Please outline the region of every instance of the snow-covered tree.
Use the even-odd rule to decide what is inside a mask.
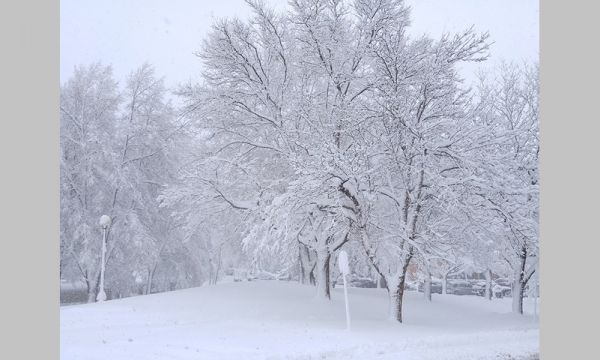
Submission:
[[[276,248],[297,249],[298,240],[316,252],[317,289],[322,296],[328,297],[328,264],[331,254],[354,235],[361,240],[373,265],[386,277],[395,319],[401,321],[401,296],[406,268],[420,246],[434,238],[426,221],[434,205],[447,204],[460,180],[460,151],[470,130],[464,108],[469,95],[461,89],[455,66],[459,61],[477,61],[485,59],[486,35],[480,36],[469,30],[457,35],[447,35],[437,41],[427,38],[410,39],[404,31],[408,25],[408,9],[402,1],[370,0],[352,2],[336,1],[297,0],[291,2],[292,11],[287,15],[277,14],[258,3],[250,2],[255,15],[248,23],[237,19],[216,21],[199,55],[205,63],[204,86],[188,89],[198,105],[206,128],[221,146],[214,152],[231,164],[246,163],[239,190],[261,181],[248,195],[256,203],[264,189],[271,189],[273,195],[264,201],[266,212],[254,206],[252,213],[268,214],[255,227],[285,229],[287,233],[262,231],[261,240],[247,243],[266,247],[273,244],[287,244]],[[285,228],[276,214],[285,213],[293,225]],[[241,208],[222,191],[214,189],[231,206]],[[386,233],[381,243],[371,235],[378,231]],[[386,218],[383,230],[376,219],[372,214]],[[396,211],[396,219],[390,219],[389,211]]]
[[[102,230],[97,223],[104,210],[110,207],[110,198],[105,194],[110,191],[112,183],[110,164],[111,148],[112,140],[116,134],[117,113],[121,102],[116,82],[112,78],[112,69],[97,63],[86,67],[78,67],[70,80],[61,87],[60,109],[61,193],[61,258],[66,261],[72,261],[87,285],[88,301],[95,301],[100,272],[100,255],[102,240]]]
[[[102,213],[109,213],[113,223],[108,232],[106,266],[107,286],[121,287],[124,282],[130,284],[133,272],[146,274],[146,292],[150,292],[154,275],[166,248],[173,245],[179,237],[169,213],[158,206],[157,197],[172,177],[176,161],[174,149],[177,130],[174,113],[166,98],[166,90],[161,79],[155,77],[153,68],[147,64],[132,72],[121,91],[112,77],[111,68],[95,64],[88,67],[77,68],[74,77],[61,87],[61,246],[64,259],[73,262],[88,286],[88,299],[93,302],[98,285],[102,231],[97,221]]]
[[[477,193],[481,199],[481,205],[496,214],[499,229],[498,234],[501,240],[499,246],[501,255],[511,268],[513,273],[512,295],[514,312],[523,314],[523,293],[529,280],[537,268],[539,249],[539,174],[538,170],[539,150],[539,126],[538,107],[539,85],[537,64],[533,65],[520,66],[513,64],[504,64],[497,75],[485,81],[481,87],[482,116],[487,123],[492,145],[488,147],[486,157],[489,161],[484,171],[487,181]]]
[[[113,222],[108,235],[106,282],[111,296],[156,292],[186,285],[215,284],[232,268],[253,272],[286,273],[306,284],[314,284],[318,298],[329,299],[336,274],[335,255],[342,248],[350,253],[354,275],[377,279],[389,292],[389,318],[402,323],[403,294],[410,268],[426,280],[425,297],[431,299],[431,279],[439,276],[445,294],[448,276],[466,270],[486,273],[486,296],[491,299],[492,275],[509,271],[514,274],[513,311],[522,312],[523,292],[537,267],[538,249],[538,88],[536,67],[504,66],[496,76],[482,81],[476,92],[464,85],[457,68],[460,63],[486,60],[489,36],[468,30],[434,39],[428,36],[408,37],[409,9],[402,0],[292,0],[286,13],[277,13],[258,1],[247,1],[253,12],[249,20],[227,19],[216,20],[197,55],[203,63],[202,83],[181,85],[176,92],[183,106],[177,110],[170,104],[167,89],[147,63],[131,73],[120,90],[109,68],[98,65],[82,68],[61,89],[61,272],[76,269],[88,285],[89,298],[94,300],[98,285],[101,231],[97,223],[100,214],[107,213]]]
[[[390,317],[402,322],[402,299],[407,269],[415,254],[427,259],[428,249],[439,239],[438,228],[453,218],[453,214],[462,206],[459,195],[470,175],[465,165],[469,160],[464,150],[471,144],[478,131],[471,126],[470,115],[466,110],[469,99],[468,92],[462,89],[456,71],[456,64],[461,61],[479,61],[485,59],[486,35],[478,36],[470,30],[453,36],[448,35],[437,41],[426,38],[411,40],[405,34],[404,24],[397,22],[394,31],[384,31],[375,51],[375,63],[378,74],[374,101],[367,106],[378,125],[371,130],[381,153],[376,161],[380,164],[379,178],[372,182],[372,191],[378,194],[373,203],[380,206],[386,201],[394,216],[390,218],[386,236],[374,236],[369,233],[369,223],[376,225],[377,220],[363,220],[363,243],[368,256],[385,278],[390,296]],[[383,213],[389,217],[390,210]]]

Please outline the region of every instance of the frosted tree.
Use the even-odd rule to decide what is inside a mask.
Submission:
[[[388,219],[387,237],[369,235],[369,223],[379,220],[363,220],[363,244],[369,258],[386,279],[390,298],[390,317],[402,322],[402,300],[407,269],[416,253],[427,259],[428,248],[439,239],[436,228],[453,217],[453,213],[462,206],[458,194],[464,190],[467,181],[472,175],[466,165],[470,160],[465,152],[479,132],[473,126],[466,108],[469,100],[468,92],[461,89],[455,66],[459,61],[480,61],[486,58],[486,35],[478,36],[470,30],[453,36],[447,35],[438,41],[425,38],[410,41],[405,34],[405,23],[398,22],[393,31],[384,32],[374,52],[376,57],[375,65],[379,75],[375,100],[368,108],[379,126],[373,128],[381,154],[377,160],[381,170],[372,192],[379,194],[373,202],[381,205],[387,202],[387,206],[395,212],[395,216]]]
[[[266,214],[256,226],[282,229],[274,214],[286,212],[296,223],[287,228],[292,234],[269,236],[255,244],[293,250],[299,241],[316,252],[317,288],[321,296],[328,297],[327,272],[329,258],[334,250],[353,235],[362,240],[374,267],[381,267],[374,250],[379,246],[366,240],[378,225],[370,217],[370,211],[386,217],[390,210],[399,212],[395,220],[386,219],[386,239],[396,237],[394,249],[401,249],[400,263],[387,264],[384,271],[396,311],[394,317],[401,321],[398,296],[407,267],[420,242],[426,242],[419,219],[425,211],[421,202],[438,194],[446,194],[460,177],[455,160],[466,130],[462,108],[468,96],[459,89],[454,67],[458,61],[483,60],[486,36],[478,36],[471,31],[434,41],[426,38],[411,40],[404,34],[408,22],[408,10],[401,1],[330,1],[299,0],[291,2],[292,10],[287,16],[277,14],[258,3],[249,2],[255,15],[248,23],[237,19],[217,21],[199,54],[205,64],[204,85],[188,88],[201,110],[204,126],[219,145],[212,160],[245,165],[237,190],[246,189],[255,182],[260,184],[244,194],[262,206],[253,208],[252,214]],[[272,195],[259,202],[264,189],[270,189]],[[233,197],[215,189],[234,206]],[[429,189],[439,179],[443,180],[438,189]]]
[[[112,77],[110,68],[97,64],[88,67],[77,68],[74,76],[61,89],[61,242],[64,256],[74,264],[87,284],[89,299],[93,301],[98,286],[101,230],[96,222],[102,212],[111,215],[113,224],[108,232],[106,266],[107,284],[121,288],[120,293],[124,293],[123,284],[132,282],[132,271],[140,272],[142,267],[147,276],[146,283],[147,293],[152,287],[152,280],[164,251],[178,237],[169,213],[159,208],[157,197],[173,175],[173,167],[176,161],[171,150],[175,143],[178,126],[175,122],[174,113],[166,98],[166,89],[161,80],[155,77],[153,68],[147,64],[132,72],[121,92]],[[126,261],[134,257],[137,261]]]
[[[506,117],[500,109],[513,103],[496,90],[481,95],[481,106],[472,106],[474,94],[464,87],[455,67],[461,62],[486,60],[488,47],[486,34],[478,35],[471,29],[435,40],[427,37],[408,38],[409,11],[402,1],[383,0],[343,1],[294,0],[288,13],[279,14],[256,2],[248,2],[254,13],[248,21],[233,19],[217,20],[198,54],[204,64],[203,83],[182,87],[187,114],[195,126],[194,140],[202,150],[190,152],[178,184],[164,192],[165,203],[176,204],[190,226],[210,221],[205,214],[221,210],[240,229],[230,241],[242,244],[256,267],[288,268],[297,263],[305,283],[314,273],[319,296],[329,297],[329,261],[333,253],[353,240],[361,246],[372,268],[384,279],[390,295],[390,317],[402,322],[402,297],[408,268],[416,255],[445,275],[469,257],[464,250],[484,236],[469,227],[474,220],[484,226],[497,220],[500,213],[511,216],[502,232],[515,233],[537,221],[523,209],[538,202],[535,193],[521,206],[495,208],[490,204],[515,189],[523,190],[523,164],[534,178],[535,161],[507,155],[529,147],[526,129]],[[501,237],[505,243],[530,257],[537,252],[519,245],[534,238],[533,233]],[[535,107],[531,90],[520,101],[531,109]],[[482,215],[474,216],[474,208],[486,208]],[[462,230],[468,229],[470,235],[458,241]],[[509,134],[517,134],[517,142],[511,146]],[[500,169],[512,175],[496,177]]]
[[[122,243],[114,249],[121,249],[134,246],[132,250],[142,259],[140,263],[146,278],[145,293],[151,292],[153,279],[165,251],[170,246],[177,246],[176,242],[181,240],[176,226],[168,211],[159,208],[158,195],[174,178],[175,166],[178,160],[174,149],[177,144],[179,133],[174,111],[167,100],[167,91],[161,78],[156,78],[152,65],[144,64],[130,74],[123,93],[125,101],[119,125],[119,135],[116,146],[118,157],[114,164],[116,178],[112,196],[113,219],[118,223],[122,216],[128,227],[117,227],[112,239]],[[124,234],[116,233],[122,229]]]
[[[332,149],[342,149],[340,129],[344,112],[340,110],[344,103],[340,96],[342,90],[347,96],[360,94],[355,89],[351,95],[347,87],[343,91],[336,74],[331,71],[332,63],[328,64],[330,60],[340,64],[340,74],[356,72],[358,63],[353,66],[344,61],[352,58],[344,44],[356,49],[360,44],[352,43],[347,28],[328,27],[335,35],[324,32],[317,37],[313,36],[316,25],[325,30],[318,22],[325,21],[331,24],[341,19],[342,14],[329,13],[342,4],[330,3],[324,7],[316,1],[294,4],[295,12],[288,17],[278,15],[257,3],[250,3],[256,15],[248,24],[238,20],[223,20],[215,24],[200,54],[207,68],[204,74],[206,86],[189,92],[198,98],[203,110],[205,126],[219,145],[211,159],[228,167],[244,163],[244,177],[246,184],[239,184],[238,190],[245,187],[256,185],[247,195],[252,195],[252,202],[266,207],[278,194],[286,192],[291,177],[304,176],[307,181],[317,181],[336,190],[337,184],[326,179],[332,177],[323,172],[323,162],[336,160],[330,153]],[[343,37],[335,47],[339,58],[319,62],[315,69],[315,62],[320,56],[321,42],[338,35]],[[316,19],[305,11],[303,5],[315,7],[319,12]],[[337,90],[328,94],[326,89],[333,85]],[[222,201],[230,198],[221,190]],[[329,258],[331,253],[321,251],[322,256]],[[322,260],[317,253],[317,263],[326,264]],[[322,292],[321,296],[327,296],[328,290]],[[299,48],[298,43],[307,43]]]
[[[305,256],[306,263],[300,265],[309,267],[306,274],[310,283],[310,274],[313,274],[317,289],[317,296],[330,299],[331,279],[330,264],[332,255],[349,241],[351,223],[344,214],[337,211],[339,207],[334,199],[338,196],[337,191],[331,189],[316,181],[308,182],[302,177],[300,180],[291,182],[286,193],[275,198],[265,211],[265,221],[255,226],[245,239],[245,245],[251,249],[251,254],[260,259],[261,255],[270,258],[276,255],[278,259],[284,259],[288,263],[293,263],[295,254],[294,249],[300,247],[300,251],[306,251],[299,256]],[[331,190],[324,194],[323,190]]]
[[[196,271],[201,278],[211,284],[216,284],[225,266],[232,266],[227,261],[239,260],[241,249],[241,238],[245,231],[245,225],[249,222],[250,210],[256,207],[256,202],[252,201],[254,184],[246,182],[244,165],[239,165],[232,161],[225,161],[226,157],[219,156],[211,157],[211,150],[222,145],[212,141],[216,138],[202,128],[186,127],[187,139],[184,145],[178,148],[182,165],[176,175],[176,179],[163,189],[158,198],[162,207],[180,224],[183,245],[194,257]],[[195,116],[193,113],[186,116]]]
[[[72,78],[61,87],[60,110],[60,125],[61,225],[61,240],[62,258],[73,263],[87,285],[88,301],[95,301],[100,271],[101,230],[97,223],[104,210],[110,206],[110,199],[105,195],[112,185],[109,161],[112,154],[111,144],[116,132],[117,111],[121,102],[116,82],[112,78],[112,69],[99,64],[94,64],[87,67],[77,67]]]
[[[504,64],[496,76],[488,79],[481,87],[482,118],[485,118],[492,138],[487,157],[489,166],[484,169],[489,182],[477,193],[482,199],[481,205],[494,213],[501,225],[499,233],[501,254],[512,270],[513,274],[512,296],[514,313],[523,313],[523,293],[529,280],[537,268],[539,245],[539,189],[538,170],[539,148],[539,129],[538,106],[539,86],[537,65],[518,66],[513,64]]]

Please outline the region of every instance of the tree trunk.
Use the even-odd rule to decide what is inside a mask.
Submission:
[[[214,274],[214,279],[213,284],[215,285],[217,284],[219,279],[219,275],[222,263],[222,250],[223,244],[221,244],[220,246],[219,244],[219,249],[217,255],[217,263],[216,268]]]
[[[447,283],[448,273],[444,273],[442,276],[442,281],[441,279],[442,285],[442,294],[447,294]]]
[[[523,314],[523,299],[525,284],[523,283],[518,278],[513,282],[512,291],[512,309],[513,313]]]
[[[525,269],[527,258],[527,251],[525,247],[523,247],[519,256],[519,261],[518,266],[515,270],[515,274],[513,283],[512,288],[512,312],[514,313],[523,314],[523,301],[524,291],[526,284],[527,280],[525,277]]]
[[[426,274],[424,284],[424,295],[426,300],[428,301],[432,301],[431,288],[431,284],[432,280],[431,279],[431,275],[428,270],[428,272]]]
[[[485,288],[484,297],[491,301],[492,299],[492,271],[488,268],[485,272],[485,277],[486,283]]]
[[[300,277],[300,284],[309,284],[311,281],[310,277],[311,273],[308,249],[305,245],[299,243],[299,255]]]
[[[405,281],[405,275],[403,275],[399,278],[395,279],[385,279],[388,286],[389,306],[389,316],[390,320],[396,321],[401,323],[403,322],[402,313],[403,297]]]
[[[145,295],[151,294],[152,287],[154,274],[157,266],[157,264],[155,264],[152,269],[148,269],[148,276],[145,294],[147,294]]]
[[[387,284],[386,278],[382,275],[380,275],[379,278],[379,284],[380,288],[386,288],[388,287]]]
[[[87,294],[87,303],[92,303],[96,301],[96,295],[95,286],[92,285],[90,280],[87,280],[86,278]]]
[[[316,280],[317,290],[317,297],[325,299],[330,299],[330,262],[331,254],[323,251],[317,253],[317,263],[316,268],[317,276]]]
[[[300,271],[299,278],[299,282],[302,284],[306,284],[308,281],[308,276],[306,273],[306,271],[303,259],[301,246],[299,243],[299,252],[298,257],[299,273]]]
[[[386,286],[388,290],[389,300],[389,315],[390,319],[402,323],[403,321],[402,313],[403,297],[407,272],[411,260],[413,255],[412,248],[409,253],[405,258],[403,267],[402,265],[400,276],[394,277],[395,276],[385,277]]]
[[[208,269],[209,267],[208,276],[208,284],[210,285],[214,285],[215,269],[214,270],[215,267],[213,262],[212,255],[210,255],[208,259]]]

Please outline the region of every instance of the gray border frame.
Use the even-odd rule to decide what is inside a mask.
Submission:
[[[59,359],[59,213],[59,72],[59,2],[55,0],[39,1],[18,1],[3,3],[0,30],[2,38],[1,74],[2,124],[0,147],[1,198],[0,233],[1,249],[0,272],[2,280],[0,298],[2,336],[0,358],[7,359]]]
[[[540,220],[541,224],[540,291],[541,359],[590,359],[599,357],[597,347],[598,335],[600,290],[596,283],[598,255],[600,251],[600,238],[593,228],[597,225],[600,179],[597,139],[600,133],[599,117],[594,108],[598,102],[600,78],[598,68],[600,63],[597,18],[600,5],[593,1],[540,1],[541,25],[540,95],[541,115],[540,125],[542,150],[540,163],[541,179]]]
[[[597,18],[599,3],[590,1],[541,1],[541,124],[542,148],[541,165],[541,356],[542,360],[561,359],[594,359],[599,322],[598,301],[600,293],[596,278],[600,239],[594,229],[597,222],[600,180],[596,142],[600,132],[598,115],[595,109],[600,81]],[[2,139],[0,146],[2,177],[2,256],[0,271],[4,280],[1,307],[5,337],[0,352],[5,359],[50,359],[59,357],[58,235],[59,185],[58,143],[59,55],[59,1],[12,1],[9,9],[3,9],[0,30],[4,47],[2,59]]]

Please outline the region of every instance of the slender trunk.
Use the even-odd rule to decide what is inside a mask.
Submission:
[[[300,277],[300,281],[302,284],[306,284],[310,283],[310,269],[308,249],[305,245],[299,243],[299,257]]]
[[[379,276],[380,287],[382,288],[386,288],[388,287],[387,284],[386,278],[382,275]]]
[[[306,284],[307,280],[307,275],[305,269],[305,267],[302,254],[302,248],[300,243],[298,246],[299,253],[298,254],[298,263],[300,275],[299,278],[299,282],[302,284]]]
[[[444,273],[442,276],[442,281],[441,279],[442,285],[442,294],[447,294],[447,281],[448,273]]]
[[[213,261],[212,256],[209,256],[208,261],[208,269],[209,267],[208,276],[208,284],[210,285],[214,285],[215,269],[215,267]]]
[[[222,243],[219,247],[219,249],[217,255],[217,263],[214,276],[214,284],[216,285],[219,279],[219,275],[222,263],[222,248],[223,244]]]
[[[486,298],[489,300],[492,300],[492,271],[488,268],[485,272],[485,278],[486,282],[484,296]]]
[[[399,279],[390,279],[387,281],[388,285],[389,309],[389,319],[399,321],[397,322],[402,322],[402,299],[400,295],[399,283],[400,283]]]
[[[92,278],[87,278],[86,276],[85,281],[87,289],[87,301],[88,303],[92,303],[96,301],[97,294],[98,288],[98,283],[97,281],[94,285]]]
[[[316,283],[317,287],[317,297],[326,299],[330,299],[330,269],[329,269],[331,254],[325,251],[317,252],[317,263],[316,267],[317,275]]]
[[[388,286],[389,306],[389,316],[390,320],[396,321],[401,323],[403,322],[402,311],[403,299],[405,280],[405,275],[403,275],[398,278],[394,279],[390,278],[385,278]]]
[[[431,279],[431,275],[429,271],[426,272],[426,273],[424,285],[424,295],[426,300],[428,301],[432,301],[431,288],[431,284],[432,280]]]
[[[412,247],[404,259],[404,263],[401,269],[400,276],[395,276],[385,277],[386,285],[389,297],[389,315],[390,319],[402,323],[403,321],[402,313],[403,297],[407,272],[411,260],[413,255]]]
[[[515,270],[515,274],[513,283],[512,288],[512,312],[514,313],[523,314],[523,301],[524,289],[526,284],[525,277],[525,268],[527,256],[526,248],[522,248],[521,252],[519,255],[519,262],[518,266]]]
[[[151,272],[149,268],[147,271],[147,282],[144,291],[144,295],[146,295],[150,294],[151,281]]]
[[[87,303],[92,303],[96,301],[96,295],[95,291],[94,291],[88,287],[87,299]]]
[[[513,313],[523,314],[523,296],[525,284],[521,283],[518,279],[514,281],[512,288],[512,309]]]
[[[145,293],[146,295],[151,294],[153,279],[157,265],[155,264],[152,269],[148,269],[148,276],[146,288],[146,292]]]

